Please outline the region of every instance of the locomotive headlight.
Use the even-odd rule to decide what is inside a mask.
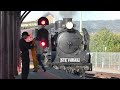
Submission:
[[[67,22],[66,25],[67,30],[68,29],[72,29],[73,27],[73,23],[71,22]]]

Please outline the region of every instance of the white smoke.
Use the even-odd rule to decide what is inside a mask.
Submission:
[[[62,20],[64,18],[72,18],[76,15],[78,11],[43,11],[42,15],[43,13],[43,15],[47,13],[48,12],[50,12],[53,16],[54,14],[55,19],[58,20]]]
[[[74,14],[75,15],[77,11],[59,11],[59,14],[64,18],[73,18]]]

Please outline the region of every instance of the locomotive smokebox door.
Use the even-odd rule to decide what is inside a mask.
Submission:
[[[57,40],[59,41],[57,42],[58,44],[59,49],[63,52],[67,54],[69,54],[73,53],[77,50],[79,49],[80,43],[80,39],[75,33],[63,32],[65,33],[61,33],[59,36]]]

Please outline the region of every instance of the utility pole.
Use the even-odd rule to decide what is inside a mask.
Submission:
[[[82,10],[80,13],[80,32],[82,35]]]

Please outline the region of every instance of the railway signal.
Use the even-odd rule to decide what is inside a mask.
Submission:
[[[49,45],[49,34],[47,29],[43,28],[42,28],[40,29],[39,29],[37,33],[37,37],[39,37],[40,43],[41,46],[44,47],[48,47]]]
[[[42,17],[38,19],[38,25],[43,25],[41,26],[49,25],[49,21],[46,17]]]
[[[49,25],[49,20],[45,17],[40,17],[38,20],[38,25],[41,25],[42,27],[39,29],[38,29],[37,33],[37,37],[39,37],[40,43],[41,46],[45,48],[46,47],[48,47],[49,43],[48,36],[49,38],[49,34],[48,31],[44,26]]]

